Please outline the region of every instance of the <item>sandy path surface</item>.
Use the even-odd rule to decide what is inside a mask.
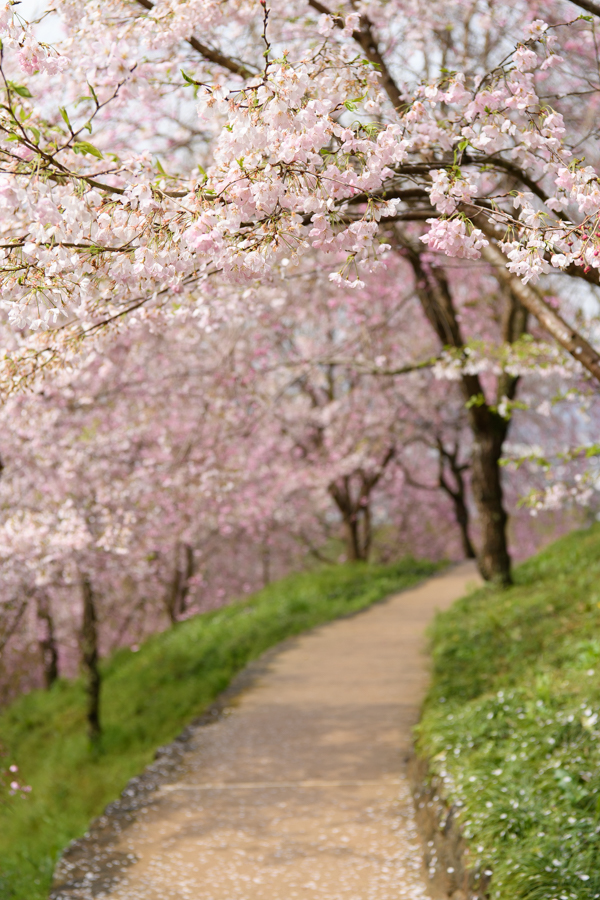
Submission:
[[[445,608],[478,581],[473,564],[467,563],[357,615],[322,627],[292,641],[271,657],[259,678],[231,704],[215,723],[195,729],[176,773],[177,780],[158,787],[111,846],[113,857],[129,864],[112,871],[112,885],[95,877],[92,865],[79,890],[53,893],[54,898],[91,897],[119,900],[420,900],[428,895],[404,766],[427,681],[427,661],[423,654],[424,630],[436,609]]]

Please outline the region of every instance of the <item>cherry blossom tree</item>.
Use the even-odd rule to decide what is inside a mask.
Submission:
[[[394,279],[373,282],[373,294],[351,292],[342,298],[321,265],[308,266],[277,286],[258,288],[244,300],[243,314],[231,310],[227,321],[198,322],[188,310],[166,328],[161,315],[133,324],[72,368],[64,368],[39,383],[32,392],[16,394],[2,409],[4,476],[0,483],[0,551],[3,573],[0,619],[13,646],[34,635],[47,687],[61,671],[73,674],[73,661],[81,660],[88,680],[90,733],[96,739],[99,726],[99,657],[118,644],[133,643],[152,631],[260,585],[298,562],[307,551],[322,558],[343,524],[347,559],[367,559],[377,529],[392,529],[404,552],[452,553],[452,506],[436,503],[419,514],[403,465],[420,429],[431,429],[438,411],[424,407],[432,374],[411,365],[397,377],[387,360],[409,358],[420,339],[420,327],[411,335],[394,327],[406,304],[414,301],[411,287],[399,300]],[[448,416],[462,417],[460,395],[450,404],[451,385],[436,382]],[[437,471],[436,450],[418,462],[421,474]],[[438,421],[436,435],[455,435],[454,423]],[[432,349],[427,339],[420,352],[427,358]],[[303,306],[296,301],[299,292],[308,299]]]
[[[10,3],[3,14],[5,91],[3,203],[7,212],[2,283],[7,314],[19,330],[6,342],[5,383],[9,389],[79,346],[82,338],[141,308],[210,302],[214,272],[233,283],[279,278],[284,258],[294,261],[312,249],[331,257],[333,284],[359,287],[389,252],[403,252],[410,261],[439,342],[460,351],[465,346],[459,323],[446,321],[455,298],[449,297],[442,256],[484,260],[501,287],[496,296],[516,309],[507,337],[518,344],[524,309],[595,378],[600,374],[598,356],[582,328],[574,328],[565,289],[557,290],[559,310],[542,293],[547,272],[594,286],[598,278],[593,222],[597,207],[595,147],[586,119],[596,96],[594,23],[578,17],[578,4],[556,1],[543,9],[516,1],[505,10],[453,0],[434,8],[416,1],[330,8],[314,0],[292,3],[282,12],[258,2],[151,3],[117,0],[107,3],[56,4],[64,37],[47,46]],[[476,379],[467,372],[461,382],[476,439],[473,478],[482,518],[489,522],[480,559],[487,578],[510,580],[501,486],[496,469],[507,427]],[[512,404],[516,380],[503,395]],[[196,23],[202,23],[202,40],[193,33]],[[171,122],[177,137],[164,140]]]
[[[368,556],[375,522],[405,522],[410,499],[438,485],[448,501],[431,500],[460,523],[465,553],[476,552],[484,577],[503,583],[511,581],[505,489],[500,465],[522,376],[552,366],[590,375],[585,390],[600,377],[590,318],[600,271],[598,160],[595,117],[599,95],[594,3],[556,0],[547,4],[404,0],[328,6],[317,0],[293,0],[280,10],[261,0],[159,0],[57,0],[55,39],[44,39],[48,20],[29,24],[22,5],[8,3],[1,10],[0,199],[1,208],[0,302],[6,322],[0,384],[6,396],[27,385],[35,392],[10,401],[5,411],[7,467],[0,549],[4,563],[2,640],[14,640],[25,622],[34,623],[48,685],[60,670],[60,609],[76,611],[90,690],[90,728],[98,707],[97,657],[105,647],[134,631],[135,621],[177,620],[199,606],[202,592],[232,591],[211,581],[209,560],[224,548],[260,543],[261,579],[269,580],[283,532],[319,552],[323,539],[343,521],[349,558]],[[473,531],[468,491],[478,517]],[[61,364],[45,383],[36,378]]]
[[[52,48],[42,44],[10,3],[2,16],[5,61],[4,204],[13,214],[5,232],[4,291],[15,321],[43,327],[66,312],[82,321],[94,313],[106,316],[152,301],[155,294],[188,288],[216,268],[235,279],[251,279],[277,268],[282,253],[314,247],[349,255],[338,278],[358,283],[360,273],[376,267],[383,251],[378,241],[381,220],[431,220],[423,239],[431,248],[464,258],[485,256],[521,294],[521,301],[589,369],[598,364],[582,336],[568,336],[559,315],[527,284],[551,269],[595,282],[597,265],[590,225],[595,211],[595,170],[574,160],[570,142],[585,140],[581,103],[576,103],[568,139],[563,114],[553,108],[588,80],[595,64],[592,21],[562,21],[578,5],[557,2],[547,9],[549,22],[532,20],[536,5],[515,2],[504,15],[485,5],[475,13],[462,0],[451,0],[423,17],[420,3],[368,4],[332,12],[319,2],[293,2],[282,16],[261,2],[172,4],[115,0],[111,3],[57,4],[65,36]],[[191,176],[184,166],[167,175],[139,145],[153,139],[147,122],[139,131],[131,124],[116,138],[111,111],[151,100],[155,120],[172,115],[175,102],[186,89],[196,94],[206,170]],[[584,48],[573,65],[559,54],[561,38]],[[15,82],[17,66],[28,76],[28,86]],[[85,138],[97,126],[99,149]],[[204,41],[193,36],[195,23],[202,23]],[[80,85],[89,83],[89,92],[81,98]],[[51,111],[58,93],[63,105]]]

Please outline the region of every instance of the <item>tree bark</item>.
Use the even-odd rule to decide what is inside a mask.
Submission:
[[[506,269],[507,259],[497,247],[490,243],[482,252],[482,256],[495,267],[498,280],[506,286],[511,293],[528,312],[535,316],[548,333],[574,358],[596,378],[600,382],[600,355],[593,346],[574,329],[552,308],[538,291],[529,284],[524,284],[520,278]]]
[[[44,631],[44,635],[38,642],[41,656],[45,688],[49,689],[58,677],[58,649],[55,636],[54,624],[48,595],[44,591],[37,593],[36,604],[37,617]]]
[[[176,557],[171,580],[168,587],[165,604],[171,625],[175,625],[178,620],[178,612],[181,584],[181,573],[179,568],[178,551],[176,547]]]
[[[356,473],[360,480],[358,489],[353,497],[351,477],[345,476],[329,487],[329,491],[341,515],[344,529],[346,548],[346,554],[349,561],[368,561],[372,542],[372,524],[370,504],[371,492],[380,479],[386,467],[395,454],[395,448],[391,447],[383,460],[379,471],[370,476],[361,471]]]
[[[499,462],[503,444],[508,432],[509,421],[501,416],[486,401],[481,382],[477,374],[463,374],[459,383],[467,407],[469,424],[473,437],[471,486],[481,526],[481,541],[475,556],[483,579],[505,586],[512,584],[511,566],[506,530],[508,518],[505,510]],[[407,241],[400,238],[414,272],[416,288],[423,310],[443,346],[461,349],[464,344],[450,289],[443,271],[422,264],[420,253]],[[517,379],[503,378],[501,386],[511,400],[516,390]],[[522,321],[517,315],[514,321]]]
[[[476,553],[469,534],[469,517],[468,510],[462,498],[453,498],[456,520],[459,528],[463,553],[466,559],[476,559]]]
[[[194,574],[195,565],[193,548],[187,544],[183,544],[184,556],[183,570],[181,566],[181,545],[177,544],[175,548],[175,558],[172,578],[169,584],[165,600],[165,605],[171,624],[175,625],[186,608],[186,599],[189,592],[189,581]]]
[[[186,609],[186,603],[190,588],[189,583],[195,572],[194,548],[188,544],[184,544],[185,562],[185,568],[183,582],[181,588],[180,613],[184,613]]]
[[[344,519],[344,523],[346,534],[346,538],[347,556],[349,561],[364,561],[363,553],[360,540],[359,526],[359,522],[355,513],[350,512]]]
[[[502,447],[507,434],[508,422],[497,414],[486,408],[487,415],[477,417],[479,421],[473,427],[474,439],[472,457],[472,473],[471,480],[473,495],[478,510],[481,532],[479,552],[477,556],[480,571],[483,579],[506,586],[512,583],[511,562],[508,550],[506,532],[508,517],[504,507],[503,492],[499,462],[502,452]],[[481,419],[487,419],[486,425],[482,425]]]
[[[263,542],[261,554],[263,587],[267,587],[271,580],[271,573],[270,569],[271,559],[271,555],[270,548],[266,539]]]
[[[470,559],[476,559],[476,553],[470,537],[470,519],[469,512],[466,502],[466,492],[463,474],[466,465],[461,466],[458,461],[458,450],[457,446],[452,452],[443,447],[442,441],[438,439],[438,450],[440,458],[439,483],[440,488],[451,498],[454,507],[455,517],[460,530],[462,547],[465,558]],[[445,477],[444,466],[445,459],[448,463],[457,487],[452,486]]]
[[[94,594],[89,576],[83,575],[81,579],[81,584],[83,603],[83,618],[81,636],[81,643],[82,659],[86,680],[88,734],[92,744],[97,744],[101,736],[100,707],[101,677],[99,669],[98,636],[97,618]]]

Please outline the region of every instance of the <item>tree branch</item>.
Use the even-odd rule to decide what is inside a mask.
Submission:
[[[596,3],[591,0],[570,0],[573,4],[586,11],[600,17],[600,4]]]
[[[381,84],[393,106],[399,114],[406,112],[409,106],[403,99],[400,91],[389,71],[386,63],[378,47],[377,42],[373,33],[372,24],[364,14],[360,16],[360,28],[352,31],[352,37],[359,45],[367,58],[381,73]],[[336,26],[342,30],[345,26],[345,21],[342,16],[333,14],[320,0],[308,0],[308,4],[319,13],[331,16]]]
[[[520,278],[507,270],[507,258],[496,246],[490,244],[482,250],[482,255],[495,269],[496,276],[511,292],[518,301],[532,314],[557,342],[600,382],[600,354],[546,302],[539,292],[528,284],[524,284]]]
[[[209,47],[201,42],[193,36],[186,39],[190,46],[207,60],[226,69],[232,73],[238,75],[243,78],[248,78],[252,77],[257,73],[245,64],[225,55],[218,50]],[[150,11],[154,9],[154,4],[148,0],[136,0],[142,7]]]

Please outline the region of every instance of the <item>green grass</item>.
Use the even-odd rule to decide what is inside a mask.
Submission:
[[[49,692],[35,691],[19,699],[0,715],[0,734],[4,745],[19,763],[22,780],[34,789],[25,799],[17,798],[0,808],[0,897],[4,900],[37,900],[46,897],[56,856],[69,841],[84,832],[90,819],[99,814],[107,803],[117,797],[128,780],[152,760],[154,748],[173,739],[186,723],[202,712],[246,664],[283,639],[343,615],[356,612],[394,592],[406,588],[437,570],[435,564],[407,559],[391,566],[348,565],[329,567],[283,579],[245,601],[194,618],[146,641],[137,653],[122,649],[104,663],[102,705],[104,732],[100,753],[91,754],[85,734],[83,684],[61,680]]]
[[[444,780],[446,798],[457,805],[473,868],[492,871],[490,897],[506,900],[588,900],[600,897],[600,526],[565,537],[517,569],[515,586],[504,591],[487,587],[460,601],[437,619],[431,632],[435,675],[417,737],[419,752],[430,760],[432,771]]]

